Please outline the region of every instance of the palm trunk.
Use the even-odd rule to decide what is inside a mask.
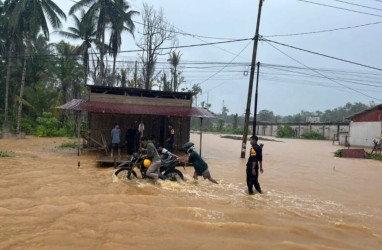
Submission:
[[[87,52],[86,53],[85,55],[84,53],[84,60],[83,62],[85,70],[84,75],[85,73],[84,79],[84,83],[86,87],[87,83],[88,73],[89,65],[88,67],[89,56]]]
[[[102,31],[101,40],[100,57],[100,80],[99,78],[100,85],[102,85],[103,87],[104,83],[103,81],[104,75],[104,41],[105,37],[104,30]]]
[[[9,123],[9,89],[10,75],[11,71],[12,57],[13,44],[12,41],[9,47],[8,56],[7,69],[5,87],[5,96],[4,101],[5,99],[4,108],[4,116],[3,131],[7,133],[8,133],[10,128]]]
[[[176,92],[177,86],[177,71],[175,66],[174,68],[174,92]]]
[[[30,53],[30,41],[28,41],[28,43],[25,49],[25,52],[23,66],[21,81],[20,91],[19,98],[19,104],[17,118],[17,134],[20,134],[21,130],[22,109],[23,105],[23,96],[25,84],[26,75],[28,58]]]
[[[115,55],[117,54],[113,55],[113,66],[112,81],[112,86],[115,87],[116,85],[115,81],[116,79],[116,72],[115,68],[116,64],[116,59],[117,55]]]

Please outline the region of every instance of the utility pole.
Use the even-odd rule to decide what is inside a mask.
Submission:
[[[254,45],[253,50],[251,67],[250,76],[249,86],[248,93],[246,110],[243,137],[242,141],[241,158],[245,158],[248,133],[249,122],[250,116],[250,110],[254,78],[254,73],[256,61],[258,43],[259,39],[259,32],[261,16],[261,12],[263,3],[263,0],[259,0],[258,14],[257,19],[256,31],[254,39]]]
[[[257,112],[258,96],[258,90],[259,78],[260,62],[258,62],[257,65],[257,75],[256,84],[255,95],[254,112],[253,129],[253,135],[256,135],[257,121]]]

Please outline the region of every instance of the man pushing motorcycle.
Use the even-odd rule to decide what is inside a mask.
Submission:
[[[208,179],[209,181],[213,183],[218,184],[218,182],[212,178],[210,173],[208,169],[208,165],[194,149],[194,143],[190,142],[186,142],[188,143],[184,144],[183,149],[186,150],[186,154],[190,156],[189,157],[188,162],[193,164],[193,166],[195,170],[193,178],[196,180],[198,179],[198,176],[203,176],[204,179]]]

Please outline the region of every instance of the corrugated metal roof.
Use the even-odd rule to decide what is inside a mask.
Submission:
[[[61,109],[77,111],[84,111],[92,113],[120,114],[133,115],[152,115],[167,116],[188,117],[211,118],[216,118],[213,114],[206,110],[202,108],[190,107],[178,107],[164,106],[142,105],[121,104],[100,102],[95,102],[85,101],[77,99],[73,99],[73,100],[57,108]]]
[[[368,112],[376,110],[382,110],[382,104],[380,104],[369,108],[357,113],[352,115],[348,117],[345,118],[351,120],[354,118],[362,114],[368,113]]]

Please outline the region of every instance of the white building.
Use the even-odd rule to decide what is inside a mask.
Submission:
[[[373,139],[382,137],[382,104],[376,106],[363,111],[346,118],[351,120],[350,126],[349,141],[350,145],[352,146],[373,147]]]

